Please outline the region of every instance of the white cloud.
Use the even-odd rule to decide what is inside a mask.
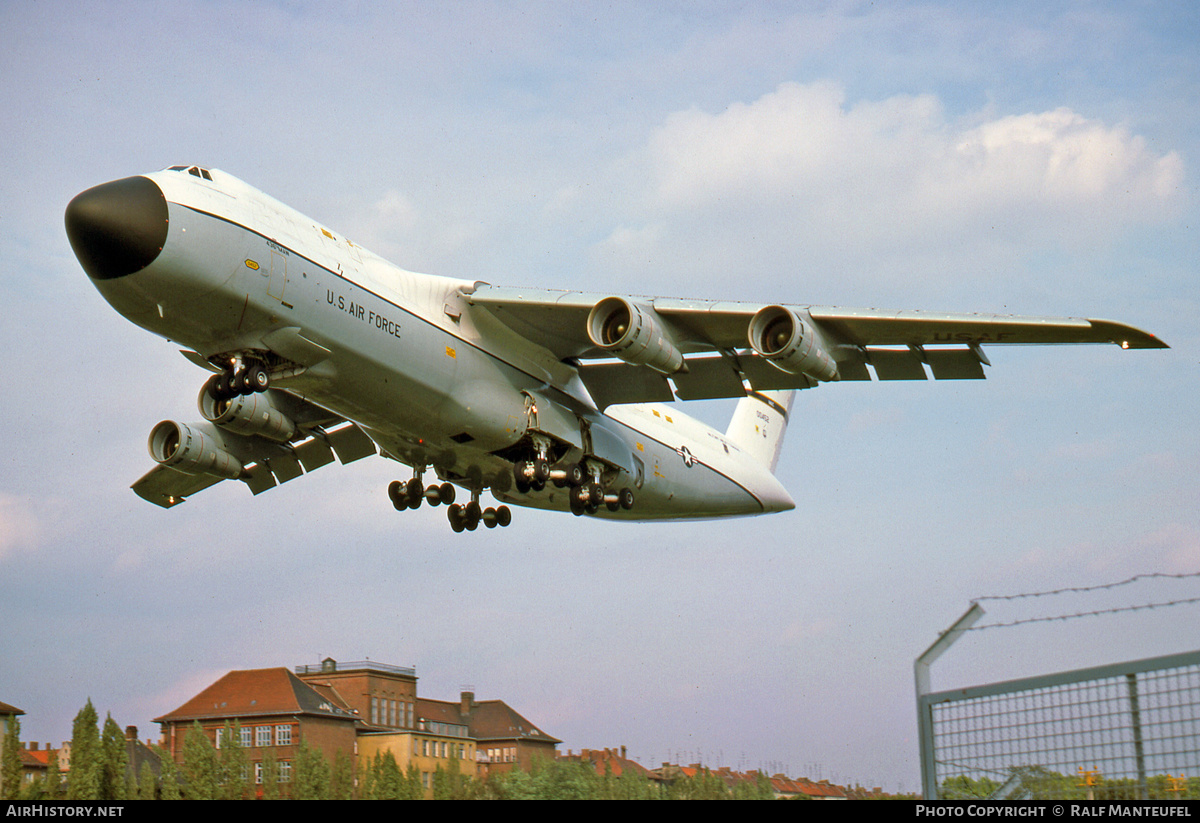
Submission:
[[[629,163],[630,199],[639,218],[621,225],[621,237],[638,236],[637,220],[656,229],[642,239],[675,245],[676,250],[645,249],[643,259],[659,261],[679,260],[761,271],[814,271],[879,269],[880,253],[906,267],[902,278],[960,277],[965,263],[977,271],[990,248],[1025,254],[1044,248],[1081,249],[1119,236],[1130,227],[1167,220],[1183,203],[1184,163],[1177,152],[1156,153],[1124,126],[1107,124],[1066,109],[1006,116],[977,113],[963,120],[949,120],[935,95],[901,95],[850,104],[839,84],[819,82],[810,84],[786,83],[750,103],[736,102],[715,115],[695,108],[668,115]],[[625,264],[614,235],[597,252]],[[1011,277],[1011,257],[990,267]]]
[[[0,492],[0,560],[5,559],[20,550],[34,548],[40,540],[42,532],[29,499]]]

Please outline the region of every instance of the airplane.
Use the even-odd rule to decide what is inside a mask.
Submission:
[[[510,287],[406,271],[225,172],[199,166],[179,165],[90,187],[70,201],[64,218],[71,247],[95,288],[126,319],[184,348],[184,357],[212,373],[198,394],[202,422],[162,421],[151,430],[147,446],[157,465],[132,485],[135,494],[166,509],[225,479],[239,479],[256,495],[333,462],[380,455],[411,467],[411,479],[392,481],[387,493],[397,511],[444,504],[454,532],[509,526],[514,505],[622,520],[704,519],[785,511],[796,505],[774,474],[795,393],[830,381],[984,379],[985,344],[1113,343],[1128,349],[1168,347],[1150,333],[1108,320],[752,304]],[[666,402],[739,397],[726,432],[714,430]],[[485,490],[499,505],[482,508]]]

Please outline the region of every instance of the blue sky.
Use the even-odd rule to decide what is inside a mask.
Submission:
[[[626,745],[646,766],[679,759],[913,789],[919,785],[911,663],[976,597],[1109,583],[1139,574],[1200,572],[1197,469],[1197,188],[1200,14],[1191,3],[323,4],[317,3],[0,3],[0,266],[0,344],[8,354],[0,458],[0,699],[25,709],[24,739],[61,742],[85,700],[156,737],[152,722],[229,669],[367,658],[417,667],[421,694],[448,699],[469,683],[481,698],[503,698],[572,748]],[[411,270],[517,285],[739,300],[1116,318],[1153,331],[1171,350],[1123,353],[1114,347],[993,349],[987,382],[827,385],[799,396],[778,471],[798,509],[772,517],[717,523],[619,526],[519,510],[509,530],[453,536],[440,512],[394,513],[383,490],[401,471],[379,459],[326,470],[255,498],[228,482],[169,512],[142,502],[127,487],[151,466],[144,439],[159,419],[190,419],[203,376],[170,346],[123,321],[92,288],[68,249],[61,214],[73,194],[101,182],[186,161],[224,169]],[[1197,648],[1196,605],[971,634],[933,670],[937,688]],[[1097,594],[988,604],[989,622],[1198,596],[1195,579],[1156,579]],[[731,406],[709,402],[689,410],[723,429]]]

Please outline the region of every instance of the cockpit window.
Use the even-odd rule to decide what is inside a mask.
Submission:
[[[208,170],[195,166],[189,167],[182,164],[177,166],[172,166],[167,170],[186,172],[194,176],[203,178],[211,182],[213,179]]]

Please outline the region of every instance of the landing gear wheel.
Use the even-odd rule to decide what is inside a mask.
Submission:
[[[618,493],[618,503],[620,507],[625,510],[631,510],[634,504],[634,494],[632,490],[627,487],[624,487]]]
[[[574,491],[569,496],[569,503],[571,513],[576,516],[581,516],[584,514],[586,503],[580,499],[580,495]]]
[[[577,463],[567,469],[567,480],[570,486],[575,487],[582,485],[586,481],[588,476],[585,468],[582,463]]]
[[[424,498],[423,490],[421,482],[418,478],[414,478],[407,482],[405,492],[409,508],[414,509],[419,508]]]
[[[247,387],[251,393],[257,393],[266,391],[269,387],[270,383],[270,377],[268,372],[265,367],[257,363],[250,366],[246,373],[245,380]]]
[[[486,528],[491,529],[495,528],[497,525],[496,509],[489,507],[482,512],[482,521]]]
[[[506,505],[502,505],[496,508],[496,523],[501,527],[507,527],[511,522],[511,510]]]
[[[225,371],[216,376],[212,384],[213,394],[215,399],[221,401],[231,399],[234,395],[231,385],[232,375],[229,371]]]
[[[407,497],[406,485],[400,481],[396,480],[391,482],[388,487],[388,495],[397,511],[402,511],[407,509],[409,505]]]
[[[468,523],[472,522],[477,526],[482,517],[482,511],[478,502],[473,500],[464,507],[464,517]]]
[[[456,497],[456,491],[454,485],[448,482],[444,482],[438,487],[439,501],[445,504],[450,504],[454,502]]]
[[[460,533],[464,530],[465,526],[462,513],[462,507],[458,504],[451,504],[448,508],[448,519],[452,529],[456,533]]]
[[[225,399],[219,388],[221,377],[219,374],[214,374],[204,383],[204,390],[213,401],[221,401]]]

